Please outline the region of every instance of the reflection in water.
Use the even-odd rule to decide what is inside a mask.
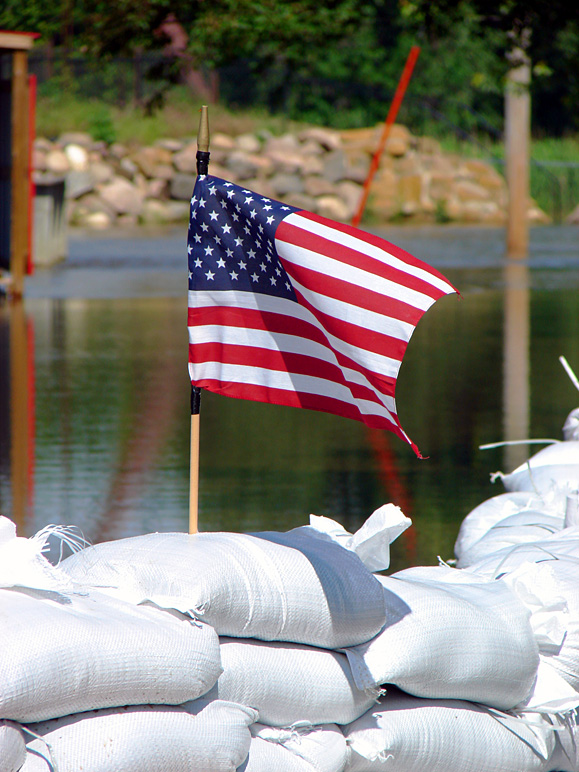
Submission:
[[[35,426],[34,362],[34,330],[32,320],[26,316],[23,302],[17,299],[3,307],[0,316],[0,367],[2,372],[0,378],[0,514],[10,511],[11,517],[22,530],[31,514],[34,502]],[[10,490],[10,499],[5,495]]]
[[[523,261],[506,259],[504,273],[504,332],[503,365],[504,441],[529,439],[529,407],[530,403],[529,384],[529,354],[530,300],[528,266]],[[504,467],[509,472],[526,460],[529,454],[529,446],[525,444],[519,445],[506,445],[504,449]]]
[[[389,433],[368,431],[358,422],[315,412],[249,402],[203,393],[201,410],[199,526],[201,530],[284,530],[307,523],[310,512],[334,518],[353,531],[379,506],[392,500],[413,518],[414,528],[394,543],[392,570],[412,564],[434,564],[438,555],[449,560],[460,522],[472,508],[503,490],[499,483],[490,484],[490,472],[512,468],[516,461],[504,458],[504,449],[480,452],[478,446],[505,438],[558,437],[567,412],[576,406],[576,392],[558,362],[563,353],[573,369],[579,372],[579,277],[567,270],[561,280],[552,273],[545,283],[534,268],[530,291],[520,265],[513,269],[453,269],[445,272],[464,297],[443,298],[427,313],[411,340],[398,380],[397,402],[402,425],[428,459],[418,460],[411,449]],[[0,511],[23,524],[19,533],[29,535],[49,523],[77,524],[92,542],[153,531],[188,531],[190,384],[187,372],[186,296],[106,299],[27,298],[25,308],[0,304]],[[20,424],[12,430],[8,402],[12,391],[16,396],[11,417]],[[33,437],[33,390],[35,384],[36,433]],[[10,434],[17,439],[12,443],[14,467],[10,462]]]

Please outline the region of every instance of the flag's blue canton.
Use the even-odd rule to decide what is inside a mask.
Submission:
[[[274,235],[280,221],[297,209],[257,194],[216,177],[208,176],[198,176],[192,197],[188,239],[189,289],[209,291],[220,290],[239,290],[296,300],[294,290],[275,249]]]

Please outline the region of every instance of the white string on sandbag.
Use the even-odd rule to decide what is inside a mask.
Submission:
[[[178,704],[201,696],[213,686],[221,672],[218,637],[212,628],[175,612],[144,606],[137,607],[99,593],[64,595],[22,588],[0,589],[0,716],[22,722],[38,721],[92,709],[137,704]]]
[[[523,543],[503,548],[487,556],[463,569],[464,571],[484,578],[493,579],[498,578],[513,571],[523,564],[530,563],[540,563],[562,559],[579,564],[579,526],[572,526],[553,534],[541,541]]]
[[[300,720],[314,724],[346,724],[363,714],[378,698],[378,689],[363,690],[357,687],[346,656],[342,653],[304,645],[281,642],[270,642],[222,637],[220,641],[223,671],[212,693],[222,699],[249,705],[258,710],[261,722],[283,728]]]
[[[565,523],[565,517],[555,517],[539,511],[530,510],[506,517],[491,527],[479,540],[463,551],[457,562],[457,568],[465,568],[496,552],[501,549],[529,542],[537,541],[563,530]]]
[[[86,587],[93,587],[134,603],[150,600],[159,605],[189,613],[213,626],[220,635],[267,640],[282,640],[333,649],[370,640],[385,623],[382,587],[354,552],[339,545],[335,540],[322,538],[307,527],[281,534],[268,532],[254,534],[202,533],[191,535],[180,533],[151,534],[94,545],[64,560],[60,566],[73,580]]]
[[[562,715],[558,715],[551,718],[556,728],[555,748],[551,757],[551,767],[558,772],[576,772],[579,767],[579,739],[578,712],[574,711]]]
[[[68,576],[50,563],[45,556],[49,537],[56,533],[62,539],[69,539],[74,542],[74,536],[69,535],[69,529],[61,526],[48,526],[30,538],[18,537],[15,523],[5,517],[0,516],[0,588],[6,588],[18,586],[57,592],[70,592],[72,588],[72,582]]]
[[[302,727],[297,730],[286,730],[257,723],[251,726],[252,740],[247,761],[237,772],[302,772],[342,772],[346,766],[348,751],[345,739],[339,727],[331,724],[313,727]]]
[[[570,366],[566,358],[562,354],[559,358],[559,360],[576,389],[579,391],[579,380]]]
[[[208,702],[200,700],[183,706],[157,706],[145,705],[85,712],[49,721],[32,724],[29,728],[36,736],[27,743],[27,756],[21,772],[78,772],[84,768],[93,772],[213,772],[234,772],[246,760],[251,741],[249,727],[257,718],[257,712],[247,707],[221,701]]]
[[[454,547],[455,556],[459,559],[468,549],[487,533],[490,528],[505,518],[518,513],[533,510],[539,511],[554,517],[564,518],[566,506],[566,495],[538,496],[534,492],[516,491],[514,492],[506,492],[490,498],[482,502],[469,512],[462,521]]]

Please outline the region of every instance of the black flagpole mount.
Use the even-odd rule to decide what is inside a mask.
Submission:
[[[197,167],[197,173],[199,176],[208,174],[208,170],[210,154],[209,150],[210,136],[209,132],[208,109],[204,104],[201,108],[201,113],[197,141],[198,150],[196,155]],[[192,385],[191,394],[191,415],[198,415],[200,411],[200,405],[201,391],[200,387]]]

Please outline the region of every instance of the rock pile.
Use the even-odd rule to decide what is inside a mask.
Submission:
[[[163,139],[148,147],[130,147],[93,141],[87,133],[66,133],[54,142],[41,137],[35,141],[33,162],[37,184],[59,177],[65,177],[69,224],[105,229],[111,226],[186,221],[195,178],[197,145],[195,139]],[[339,221],[350,222],[360,200],[363,184],[383,128],[379,127],[341,131],[313,127],[276,137],[267,132],[234,136],[218,133],[212,135],[210,172],[265,195]],[[505,222],[506,188],[502,175],[488,162],[443,153],[436,139],[413,136],[405,126],[395,125],[391,130],[365,212],[377,223],[398,219],[413,221],[449,221],[500,224]],[[529,213],[532,222],[546,222],[549,218],[531,202]]]

